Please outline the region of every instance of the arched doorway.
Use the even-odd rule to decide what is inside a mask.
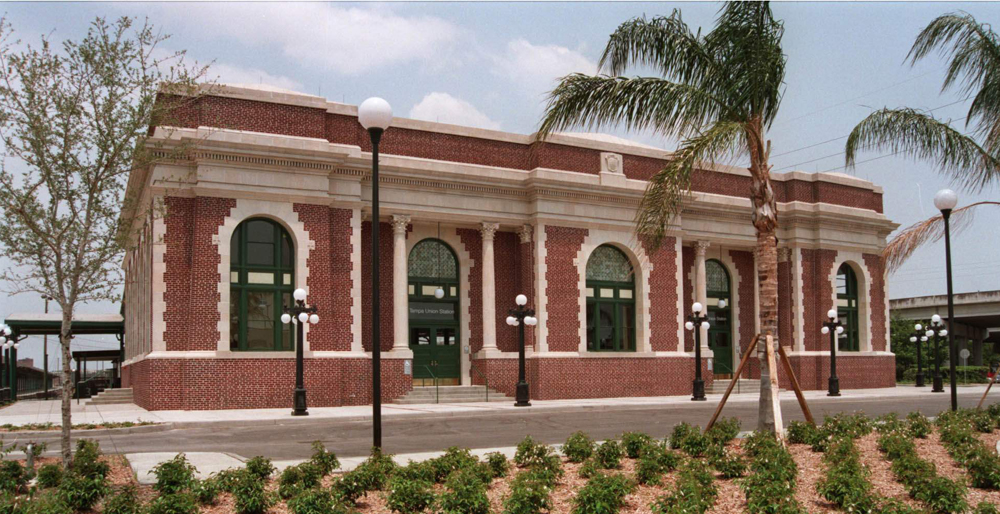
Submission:
[[[706,274],[707,308],[710,327],[708,333],[708,345],[714,356],[713,371],[715,378],[731,378],[733,371],[733,345],[731,313],[731,284],[730,275],[722,263],[714,259],[706,260],[705,268]]]
[[[409,344],[414,356],[413,376],[415,385],[433,385],[435,377],[442,384],[460,384],[459,289],[458,260],[453,251],[446,243],[437,239],[425,239],[416,244],[411,250],[408,259]]]
[[[859,306],[858,283],[856,275],[852,267],[846,262],[839,267],[836,278],[837,304],[838,316],[844,326],[844,331],[838,338],[838,351],[859,351]]]
[[[635,322],[636,316],[633,268],[626,255],[612,245],[601,245],[595,249],[589,258],[586,269],[586,290],[587,350],[594,352],[636,352],[636,337]]]

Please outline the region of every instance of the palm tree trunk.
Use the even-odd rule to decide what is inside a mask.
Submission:
[[[777,307],[778,303],[777,284],[777,239],[775,234],[777,226],[777,208],[770,180],[770,167],[769,162],[770,142],[763,139],[763,127],[759,120],[754,120],[748,125],[747,138],[751,160],[750,172],[752,179],[751,201],[753,210],[751,216],[757,235],[755,254],[758,278],[758,295],[760,328],[762,337],[771,334],[777,345]],[[772,394],[770,380],[771,374],[778,371],[770,369],[766,357],[766,347],[759,343],[758,352],[761,374],[761,384],[758,414],[758,430],[776,432],[774,404],[771,399]]]

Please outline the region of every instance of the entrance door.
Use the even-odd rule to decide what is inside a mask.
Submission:
[[[707,314],[710,325],[708,333],[708,346],[713,352],[713,373],[716,378],[732,378],[733,368],[733,339],[731,319],[732,310],[730,306],[730,277],[722,263],[715,259],[711,259],[706,262],[706,286],[708,310]]]
[[[708,346],[713,352],[714,357],[713,370],[715,378],[731,378],[733,371],[733,353],[731,332],[728,325],[723,329],[716,329],[717,323],[710,321],[710,326],[708,334]],[[712,310],[710,307],[709,312],[709,317],[712,318]],[[721,314],[724,316],[726,312],[716,314]]]
[[[451,382],[460,377],[460,366],[459,362],[460,352],[457,337],[457,332],[454,327],[429,325],[417,326],[411,321],[410,332],[410,347],[414,355],[414,364],[413,375],[414,379],[430,379],[437,378],[446,382]]]

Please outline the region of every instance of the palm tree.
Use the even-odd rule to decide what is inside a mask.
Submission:
[[[631,130],[652,130],[661,135],[681,138],[681,143],[667,165],[650,179],[635,219],[637,236],[650,247],[657,248],[665,237],[669,221],[679,212],[683,198],[690,192],[691,174],[721,158],[749,158],[752,186],[749,195],[752,202],[751,221],[756,228],[761,327],[765,333],[777,334],[777,209],[770,179],[770,141],[764,136],[779,111],[786,59],[781,46],[784,25],[774,18],[767,2],[729,2],[720,10],[714,30],[704,36],[690,30],[677,9],[669,17],[639,18],[624,22],[611,36],[599,65],[598,76],[574,74],[564,77],[551,93],[539,133],[541,139],[553,132],[575,126],[593,127],[616,124]],[[769,370],[763,364],[759,428],[774,431],[774,414],[770,401]],[[663,77],[620,77],[634,66],[655,68]]]
[[[967,135],[952,127],[949,122],[936,119],[928,112],[910,108],[882,109],[871,114],[857,125],[848,137],[845,153],[848,166],[853,166],[860,150],[886,150],[934,161],[943,173],[949,174],[967,190],[977,192],[996,185],[1000,178],[1000,47],[997,35],[987,25],[978,23],[971,14],[960,12],[946,14],[935,19],[918,35],[906,59],[914,64],[935,50],[950,60],[942,91],[956,86],[962,94],[973,98],[966,120]],[[906,228],[890,241],[883,253],[888,271],[895,271],[922,244],[939,240],[943,234],[943,218],[938,215]],[[972,214],[984,206],[999,207],[1000,202],[985,201],[954,210],[951,216],[953,230],[959,230],[969,222]]]

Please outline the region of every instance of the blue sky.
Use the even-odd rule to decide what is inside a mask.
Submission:
[[[355,104],[374,94],[388,99],[397,115],[525,133],[533,132],[541,115],[545,92],[552,88],[557,77],[576,71],[592,73],[609,34],[629,17],[663,15],[680,8],[689,26],[711,30],[719,3],[319,3],[297,4],[245,3],[93,3],[7,3],[2,8],[21,39],[32,43],[43,33],[55,40],[80,37],[93,17],[144,16],[172,37],[165,45],[170,50],[187,49],[189,59],[213,63],[211,75],[223,82],[266,83]],[[875,153],[863,154],[856,169],[843,169],[844,136],[874,108],[903,106],[930,109],[941,119],[963,119],[969,104],[955,91],[941,92],[945,62],[934,56],[911,67],[903,61],[918,32],[937,15],[964,9],[985,23],[1000,23],[1000,3],[898,3],[777,3],[772,9],[785,23],[784,47],[788,57],[786,85],[781,111],[771,131],[774,170],[839,171],[873,181],[884,188],[886,216],[905,227],[933,214],[932,195],[952,183],[929,164]],[[955,288],[958,292],[1000,289],[1000,268],[996,256],[1000,241],[995,229],[1000,212],[983,210],[972,226],[953,241]],[[890,298],[945,292],[942,243],[921,249],[900,271],[890,277]],[[0,314],[41,307],[41,301],[25,296],[0,299]],[[671,149],[675,143],[650,134],[627,134],[611,127],[607,131]],[[960,191],[960,204],[1000,197],[996,188],[977,194]],[[84,306],[83,312],[109,310],[108,305]]]

